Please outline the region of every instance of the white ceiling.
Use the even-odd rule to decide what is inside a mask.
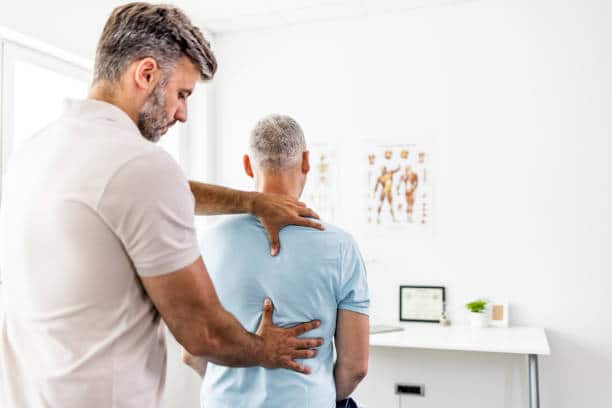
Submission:
[[[399,13],[419,8],[436,7],[474,0],[168,0],[184,9],[194,22],[214,33],[219,33],[277,26],[391,13]],[[98,36],[106,19],[114,7],[128,1],[106,0],[53,0],[49,1],[31,0],[0,0],[0,25],[10,29],[33,37],[87,58],[92,58]]]
[[[180,2],[190,12],[194,19],[200,21],[210,30],[214,32],[224,32],[320,21],[392,13],[399,13],[414,9],[426,7],[436,7],[460,2],[462,0],[230,0],[200,1],[184,0]]]

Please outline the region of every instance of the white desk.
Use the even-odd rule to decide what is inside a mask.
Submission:
[[[544,329],[523,327],[474,329],[467,327],[456,326],[445,327],[435,324],[403,324],[404,331],[398,332],[382,333],[370,335],[370,347],[386,347],[443,350],[524,354],[528,356],[529,387],[529,399],[531,408],[539,408],[539,390],[538,355],[550,355],[550,349]]]

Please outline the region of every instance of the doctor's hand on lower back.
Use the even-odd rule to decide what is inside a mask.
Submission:
[[[310,370],[307,366],[297,363],[294,359],[306,359],[316,357],[316,352],[315,348],[321,346],[323,342],[322,338],[297,338],[297,336],[321,326],[318,320],[300,324],[289,328],[281,328],[273,324],[272,316],[274,307],[270,299],[265,299],[264,304],[261,322],[256,334],[262,337],[264,344],[263,351],[263,355],[260,360],[263,367],[270,368],[285,368],[305,374],[309,374]]]
[[[325,229],[321,224],[308,218],[320,219],[318,215],[304,204],[296,199],[289,196],[279,194],[259,193],[254,194],[251,204],[251,213],[258,217],[267,233],[270,244],[271,256],[277,255],[280,249],[279,234],[280,229],[288,225],[296,225],[309,227],[321,230]]]
[[[202,378],[204,377],[206,372],[207,366],[207,361],[205,358],[193,355],[183,348],[182,347],[181,354],[181,358],[183,363],[190,367]]]

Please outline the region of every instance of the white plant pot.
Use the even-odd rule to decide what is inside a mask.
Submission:
[[[484,328],[488,326],[488,315],[486,312],[478,313],[470,312],[470,327],[475,328]]]

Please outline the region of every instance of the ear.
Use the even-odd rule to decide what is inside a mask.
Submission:
[[[134,80],[137,87],[143,90],[148,90],[153,88],[160,78],[161,74],[157,63],[154,59],[150,57],[146,57],[136,62],[136,67],[134,71]]]
[[[302,173],[306,175],[310,171],[309,152],[310,151],[305,151],[303,152],[302,167]]]
[[[248,155],[246,153],[243,157],[243,165],[245,172],[249,177],[253,178],[254,176],[254,174],[251,165],[250,159]]]

